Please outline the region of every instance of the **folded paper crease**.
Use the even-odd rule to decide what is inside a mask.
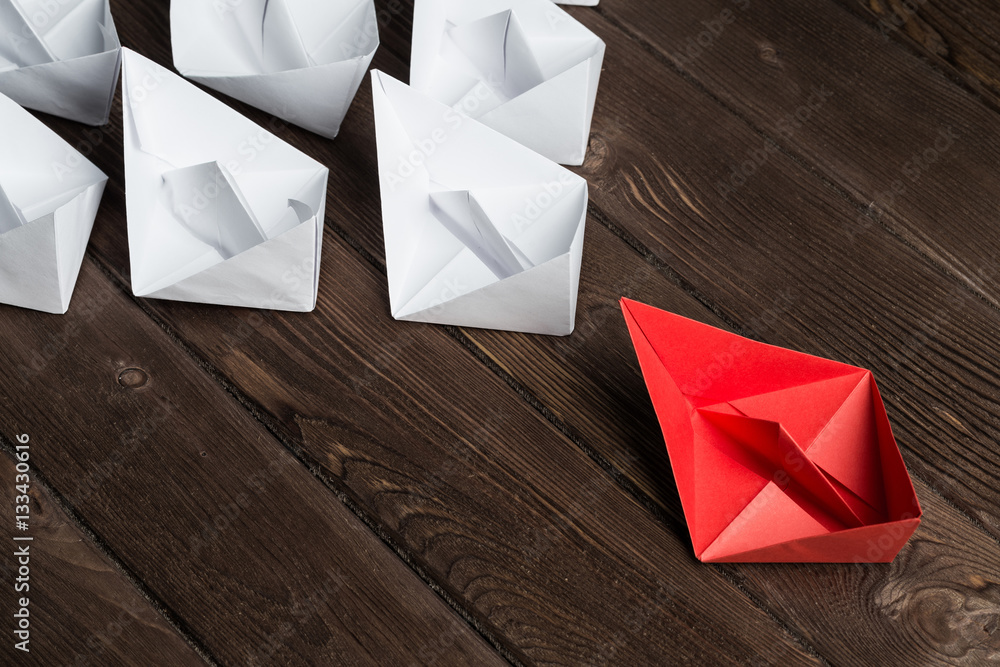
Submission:
[[[378,46],[378,22],[373,0],[317,3],[310,0],[243,0],[237,3],[213,3],[200,0],[172,0],[170,13],[174,64],[182,75],[325,137],[335,137]]]
[[[0,66],[0,91],[23,106],[91,125],[102,125],[107,123],[120,69],[121,58],[120,47],[108,0],[62,0],[58,2],[35,0],[0,0]]]
[[[554,161],[574,165],[582,164],[585,156],[605,50],[603,41],[549,0],[483,0],[474,3],[461,0],[418,0],[415,5],[410,84],[416,89],[510,137]]]
[[[583,179],[521,145],[378,71],[372,74],[391,313],[398,319],[566,336],[573,331],[586,215],[587,185]]]
[[[870,371],[756,342],[623,298],[623,311],[665,438],[696,556],[703,561],[748,561],[885,562],[893,558],[919,524],[921,511]],[[877,549],[860,539],[874,536]]]
[[[132,287],[136,296],[278,310],[311,311],[316,303],[328,172],[326,168],[183,79],[126,48],[124,74],[124,107],[127,204]]]
[[[108,177],[57,135],[12,100],[0,94],[0,303],[56,314],[65,313],[68,309]]]

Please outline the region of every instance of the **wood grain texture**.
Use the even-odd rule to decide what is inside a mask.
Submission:
[[[1000,243],[994,234],[1000,177],[995,167],[1000,155],[996,113],[894,42],[884,38],[833,2],[746,2],[742,0],[684,1],[667,12],[644,12],[641,3],[613,0],[601,5],[603,13],[645,42],[665,62],[671,62],[775,143],[805,161],[827,181],[856,202],[855,223],[844,231],[844,242],[875,227],[885,227],[991,301],[1000,305],[996,259],[1000,254]],[[732,151],[715,184],[717,190],[740,183],[744,174],[753,174],[766,159],[766,143],[746,151]]]
[[[899,635],[895,624],[883,617],[881,622],[870,625],[869,632],[857,641],[849,643],[846,648],[836,639],[844,639],[839,634],[830,632],[838,627],[835,622],[836,617],[815,614],[808,620],[807,631],[810,635],[824,633],[831,637],[821,652],[829,651],[839,657],[856,660],[867,651],[882,644],[888,639],[893,642],[898,642]],[[378,225],[370,225],[370,218],[366,215],[346,216],[336,222],[341,225],[356,239],[361,239],[365,245],[365,249],[376,256],[380,255],[381,240]],[[370,129],[362,133],[355,131],[357,124],[363,120],[363,116],[349,129],[345,129],[345,134],[340,137],[333,150],[335,154],[345,143],[348,147],[343,149],[348,155],[369,156],[374,152],[370,149],[373,145]],[[617,403],[603,404],[599,401],[586,404],[586,409],[605,417],[613,417],[615,404],[622,409],[621,415],[631,414],[626,405],[634,412],[635,400],[643,400],[641,384],[634,375],[631,383],[632,391],[626,400],[621,400]],[[770,320],[770,315],[780,319],[784,314],[784,309],[791,307],[794,297],[789,297],[787,304],[778,298],[760,311],[765,317],[748,321],[756,336],[768,335],[767,324]],[[607,345],[597,345],[579,353],[581,360],[589,356],[591,367],[606,369],[610,364],[605,360],[606,350],[619,350],[626,358],[628,352],[627,341],[622,337],[617,346]],[[618,264],[622,259],[621,255],[613,252],[607,246],[598,242],[598,250],[594,252],[593,258],[587,267],[598,265],[618,268]],[[797,624],[803,623],[799,619],[808,615],[809,605],[806,601],[811,598],[806,594],[799,597],[801,608],[788,610],[787,616],[794,619]],[[409,364],[408,345],[398,344],[390,344],[386,350],[390,363],[396,363],[397,355],[407,359]],[[964,533],[976,542],[975,550],[989,549],[991,545],[988,539],[976,535],[967,523]],[[650,453],[644,460],[662,468],[665,463],[661,447]],[[598,143],[594,158],[587,168],[599,169],[599,162],[606,157],[606,150]],[[775,580],[755,587],[766,600],[771,593],[770,587],[782,584],[776,575]],[[814,590],[815,582],[808,579],[801,579],[796,582],[799,594]],[[375,167],[373,160],[355,157],[354,161],[361,162],[358,166],[374,175]],[[580,389],[581,382],[578,378],[570,390],[565,384],[567,380],[563,377],[563,383],[558,385],[559,390],[571,395]],[[926,652],[914,651],[912,657],[924,660],[933,660],[935,655],[933,647]],[[615,462],[629,463],[630,450],[617,452],[609,451],[610,455],[618,454]],[[863,597],[854,601],[853,614],[859,609],[867,609],[870,602]],[[612,312],[604,317],[616,316],[614,302],[615,297],[611,296],[611,302],[603,305]],[[352,208],[361,208],[362,214],[370,210],[366,204],[353,201]],[[364,181],[344,183],[345,187],[352,188],[363,187]],[[600,276],[595,281],[585,277],[585,284],[593,286],[606,277]],[[543,401],[547,406],[552,405],[558,406],[558,401],[551,401],[551,397],[546,395]],[[687,302],[687,308],[692,308],[691,299],[677,299],[682,303]],[[503,334],[495,334],[499,339],[518,338]],[[370,209],[377,215],[377,202],[373,201]],[[381,67],[388,70],[390,66],[383,57]],[[475,338],[481,335],[491,335],[468,332],[469,337]],[[623,283],[620,275],[613,284],[627,284],[628,280]],[[555,367],[558,362],[548,359],[549,368]],[[579,344],[577,339],[567,339],[569,345]],[[632,419],[624,419],[619,418],[610,423],[625,421],[632,423]],[[263,373],[255,373],[261,377],[267,377],[273,370]],[[389,73],[395,73],[402,68],[397,64]],[[796,595],[789,592],[787,585],[785,593],[790,599]],[[652,488],[656,489],[664,478],[660,477]],[[594,234],[592,231],[587,244],[593,244]],[[597,444],[598,451],[605,451],[609,449]],[[866,617],[870,621],[878,618],[877,614]],[[646,442],[657,443],[655,436]],[[589,331],[595,327],[594,323],[589,323]],[[255,397],[261,394],[257,391],[251,392]],[[385,359],[385,355],[381,355],[376,359]],[[647,420],[646,424],[656,423]],[[905,627],[912,629],[914,624]],[[532,361],[539,361],[536,356]],[[405,25],[403,22],[394,25]],[[599,230],[598,235],[605,233]],[[572,369],[578,373],[580,369]],[[772,309],[778,312],[771,313]],[[603,351],[598,353],[598,348]]]
[[[485,331],[465,331],[484,355],[509,373],[589,449],[605,457],[638,488],[675,518],[680,516],[675,491],[662,484],[670,476],[655,423],[615,301],[624,294],[716,325],[723,324],[676,286],[677,281],[696,294],[706,279],[727,288],[742,279],[738,274],[721,278],[711,263],[749,254],[740,245],[720,246],[713,257],[701,258],[692,280],[665,267],[659,271],[591,225],[588,234],[577,334],[567,339],[548,339]],[[784,568],[765,569],[746,583],[763,599],[779,598],[784,612],[832,661],[858,662],[886,647],[919,665],[952,660],[951,645],[929,642],[914,647],[910,641],[927,624],[947,626],[948,621],[929,607],[902,617],[877,605],[870,579],[895,590],[921,590],[924,573],[918,569],[869,571],[831,566],[790,575]],[[595,202],[612,201],[609,191],[640,199],[611,220],[646,221],[645,231],[659,241],[666,233],[664,216],[697,213],[705,229],[685,245],[696,251],[721,233],[711,226],[713,205],[683,189],[683,169],[663,166],[679,163],[696,172],[705,170],[696,141],[680,152],[677,139],[661,140],[654,124],[659,100],[692,99],[681,87],[637,86],[624,88],[643,92],[629,95],[601,92],[591,155],[583,169],[590,177]],[[815,353],[831,354],[830,348],[817,347],[815,327],[790,334],[802,301],[820,293],[825,300],[858,287],[829,260],[821,280],[789,274],[784,285],[735,294],[756,305],[737,320],[746,334],[787,345],[808,344]],[[950,334],[960,339],[958,326],[970,297],[883,236],[875,252],[888,256],[902,255],[907,268],[919,265],[922,280],[938,285],[940,298],[911,320],[918,323],[916,332],[900,326],[892,356],[880,366],[902,380],[921,386],[925,380],[900,368],[903,357],[920,352],[932,339]],[[948,532],[960,529],[974,559],[989,564],[983,576],[977,566],[951,569],[952,589],[965,591],[975,607],[980,596],[968,580],[998,581],[997,544],[968,521],[951,524],[954,513],[936,494],[960,498],[951,482],[932,481],[934,488],[917,481],[927,511],[926,530],[935,525],[936,537],[925,541],[921,549],[948,556]],[[707,129],[725,114],[715,113],[703,123],[680,123],[689,135],[725,146],[726,131],[735,132],[753,146],[753,135],[730,121],[721,132]],[[621,39],[601,30],[615,57],[605,73],[605,82],[644,61]],[[743,264],[749,276],[762,272],[787,235],[804,226],[784,215],[786,231],[761,244],[768,255]],[[852,332],[844,328],[837,332],[849,342],[841,357],[869,365],[886,343],[851,344]],[[789,190],[783,183],[787,179],[807,186],[811,178],[785,162],[784,168],[756,189],[763,194]],[[818,591],[831,584],[846,593],[836,607],[842,614],[817,609],[811,603]],[[989,308],[979,308],[980,334],[973,343],[988,344],[994,325]],[[928,440],[924,418],[910,417],[913,438],[901,433],[903,444]],[[380,238],[349,226],[350,234],[365,240],[367,250],[381,259]],[[991,651],[988,632],[964,657],[973,664]],[[814,205],[792,214],[804,221],[821,220],[827,213]],[[738,244],[744,211],[721,218],[734,228],[729,234]],[[992,457],[991,437],[986,436],[972,453]],[[645,112],[648,120],[641,126],[621,127],[621,121]],[[957,423],[942,405],[932,415],[950,425]],[[968,440],[964,426],[951,445],[960,450]],[[902,281],[890,274],[875,281],[875,287]],[[648,164],[653,178],[646,179],[637,165]],[[657,97],[642,109],[640,94]],[[673,159],[649,159],[650,149]],[[824,248],[838,243],[832,234],[824,238]],[[986,397],[987,415],[994,414],[994,407]],[[794,211],[794,198],[781,203]],[[647,136],[641,146],[630,137]],[[759,222],[761,228],[774,220],[766,217]],[[987,383],[984,396],[996,395]],[[738,566],[733,576],[745,577]],[[657,69],[649,62],[646,74]]]
[[[1000,459],[992,445],[999,437],[997,356],[988,354],[999,322],[995,310],[879,226],[860,222],[855,209],[807,168],[778,151],[768,151],[769,141],[702,95],[591,10],[575,9],[574,13],[610,44],[603,79],[623,81],[611,92],[601,89],[588,159],[580,172],[590,180],[592,201],[605,218],[666,265],[673,278],[743,332],[770,342],[872,368],[888,391],[901,442],[920,456],[907,458],[916,471],[996,535],[1000,537],[1000,518],[993,480],[1000,472]],[[750,180],[729,197],[719,193],[717,182],[729,174],[733,159],[755,152],[767,157]],[[355,226],[346,218],[344,227],[373,257],[383,257],[381,229],[366,221]],[[395,50],[405,43],[410,25],[397,19],[384,31],[402,33],[382,40]],[[372,152],[352,131],[346,140],[357,156]],[[1000,277],[1000,264],[988,263],[979,275]],[[384,66],[392,75],[405,76],[404,65]],[[948,400],[954,386],[964,389],[962,401]],[[374,155],[358,165],[374,174]],[[991,223],[980,221],[988,238]]]
[[[883,39],[894,39],[907,46],[981,97],[985,103],[995,109],[1000,110],[1000,9],[995,3],[980,0],[919,0],[911,3],[898,0],[834,0],[871,25]]]
[[[15,640],[7,627],[0,653],[4,664],[30,665],[109,666],[166,663],[180,667],[206,663],[159,612],[67,516],[43,487],[34,480],[30,485],[30,530],[15,535],[32,537],[31,541],[14,542],[11,529],[4,530],[5,552],[0,567],[4,584],[1,602],[8,618],[20,606],[17,600],[27,597],[31,635],[27,653],[14,649]],[[12,510],[15,505],[15,461],[7,451],[0,454],[0,478],[3,482],[3,506]],[[28,590],[14,591],[15,578],[26,579],[16,571],[21,566],[11,554],[27,546],[29,555]],[[14,521],[8,515],[4,522]]]
[[[451,659],[464,665],[501,664],[497,654],[358,519],[88,260],[84,265],[70,314],[60,318],[4,307],[0,339],[0,364],[11,371],[0,378],[0,429],[8,436],[30,430],[33,464],[69,502],[80,517],[183,624],[212,657],[226,664],[290,663],[406,664],[427,636],[448,636]],[[114,219],[114,208],[103,208],[102,220]]]
[[[839,565],[795,566],[726,566],[726,570],[759,598],[769,600],[779,617],[793,620],[817,650],[835,664],[858,664],[878,655],[914,664],[974,664],[995,652],[995,637],[989,629],[991,615],[998,610],[992,589],[1000,579],[1000,559],[995,542],[959,514],[928,486],[918,481],[916,485],[925,513],[924,524],[892,567]],[[629,344],[624,327],[607,325],[607,319],[619,316],[598,306],[580,313],[580,326],[595,333],[571,352],[547,341],[513,341],[493,332],[467,332],[491,357],[560,418],[585,445],[611,460],[645,496],[661,505],[665,515],[682,522],[682,515],[666,464],[663,442],[636,363],[617,353]],[[684,304],[657,280],[628,284],[625,295],[677,311]],[[948,635],[915,643],[911,639],[923,635],[927,627],[951,628],[960,617],[964,628],[978,614],[984,615],[983,632],[971,635]],[[968,606],[935,607],[914,601],[940,595],[966,599]],[[889,588],[905,605],[883,605],[882,594]],[[936,559],[951,563],[945,569],[928,571],[928,561]],[[583,359],[604,356],[599,370]],[[600,409],[616,410],[617,419],[609,422]],[[909,558],[914,549],[923,554],[919,560]],[[832,602],[818,608],[813,602],[818,599]],[[862,558],[873,545],[866,545],[857,555]],[[714,324],[711,317],[698,318]],[[613,279],[604,284],[616,287]]]
[[[1000,567],[996,548],[986,544],[959,514],[922,485],[916,489],[925,501],[925,519],[920,529],[892,564],[823,566],[810,564],[785,567],[774,565],[741,565],[738,572],[745,586],[765,588],[777,610],[801,614],[803,597],[822,602],[806,610],[822,629],[822,635],[810,638],[835,664],[940,665],[974,666],[995,664],[1000,658]],[[794,578],[800,586],[773,586],[778,578]]]

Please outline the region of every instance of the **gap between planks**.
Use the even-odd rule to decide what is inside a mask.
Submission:
[[[754,122],[713,93],[703,84],[661,52],[657,47],[636,33],[600,6],[591,8],[602,18],[639,46],[656,60],[742,123],[781,154],[818,180],[825,186],[840,197],[859,213],[871,221],[891,238],[904,247],[911,250],[933,268],[974,297],[985,303],[994,311],[1000,313],[1000,307],[981,291],[975,288],[925,252],[907,240],[882,221],[881,217],[872,215],[869,205],[853,196],[844,188],[828,177],[800,153],[784,146],[771,135],[758,126]],[[866,30],[874,28],[852,12],[846,12]],[[955,84],[951,77],[939,72],[951,84],[968,93],[967,86]],[[989,109],[995,111],[993,106],[985,103],[979,94],[972,95]],[[616,229],[608,227],[617,234]]]
[[[217,667],[222,664],[197,638],[181,617],[177,614],[146,585],[123,561],[118,555],[77,513],[72,505],[67,502],[65,498],[48,480],[42,471],[33,466],[31,470],[32,484],[36,484],[49,494],[52,501],[81,532],[100,553],[107,557],[116,569],[180,636],[209,666]],[[13,443],[0,433],[0,449],[16,458],[16,449]]]
[[[406,549],[396,544],[383,527],[343,491],[336,486],[294,441],[290,440],[267,412],[246,395],[212,364],[198,354],[161,318],[144,304],[142,299],[134,296],[130,288],[115,276],[112,270],[97,256],[88,251],[88,258],[112,285],[123,293],[186,355],[203,371],[220,386],[292,456],[354,515],[427,586],[436,594],[475,632],[498,653],[501,658],[515,667],[524,667],[511,651],[470,612],[461,605],[416,562]],[[120,560],[73,511],[67,509],[67,514],[118,564]],[[132,574],[129,578],[145,596],[147,587]],[[330,218],[323,224],[337,229]],[[153,606],[169,610],[161,601]]]
[[[963,76],[961,66],[945,57],[939,56],[940,60],[928,56],[927,52],[922,49],[920,44],[906,33],[905,27],[900,26],[890,32],[895,43],[913,56],[918,58],[934,71],[953,84],[961,88],[986,107],[1000,115],[1000,103],[990,95],[985,94],[976,88]],[[849,0],[831,0],[831,2],[856,18],[867,27],[881,35],[885,34],[877,29],[879,16],[871,13],[865,13]],[[890,7],[889,12],[898,17],[894,9]],[[942,66],[939,62],[945,62],[948,66]]]
[[[591,447],[549,408],[517,380],[514,376],[507,372],[479,346],[465,335],[459,327],[447,326],[443,329],[483,365],[512,389],[516,394],[591,460],[620,488],[662,524],[671,529],[680,527],[677,522],[669,518],[655,502],[607,458]],[[714,569],[734,588],[766,615],[806,652],[824,665],[831,666],[830,662],[814,648],[802,634],[782,620],[766,602],[760,599],[739,582],[738,578],[729,566],[715,565]],[[713,313],[721,311],[692,287],[686,284],[681,277],[636,240],[632,243],[615,231],[617,227],[591,202],[588,206],[588,216],[597,213],[594,217],[614,232],[616,237],[631,248],[658,271],[667,272],[668,277],[679,284],[685,292]],[[329,225],[344,241],[384,276],[387,272],[384,263],[377,259],[349,234],[330,220]],[[722,317],[728,323],[732,320]]]

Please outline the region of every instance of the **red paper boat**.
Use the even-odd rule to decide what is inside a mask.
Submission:
[[[664,436],[696,556],[706,562],[890,562],[920,524],[921,509],[894,437],[875,381],[867,370],[793,351],[766,345],[624,298],[622,308]]]

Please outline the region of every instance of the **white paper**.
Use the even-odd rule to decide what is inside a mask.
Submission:
[[[100,170],[28,112],[4,95],[0,95],[0,303],[61,315],[67,311],[107,180]]]
[[[555,335],[569,335],[574,329],[587,204],[587,181],[516,142],[434,100],[383,73],[374,70],[372,77],[385,243],[391,311],[395,319]]]
[[[605,42],[549,0],[416,0],[411,57],[411,83],[416,89],[506,135],[557,162],[574,166],[584,163],[605,49]]]
[[[326,168],[177,75],[128,49],[124,49],[123,100],[127,209],[132,288],[136,296],[255,308],[307,312],[316,306],[328,173]]]
[[[377,18],[373,0],[347,0],[318,2],[314,0],[172,0],[170,10],[174,66],[182,75],[325,137],[335,137],[379,44]]]
[[[0,92],[26,107],[91,125],[107,124],[119,74],[121,61],[120,44],[107,0],[0,0]]]

